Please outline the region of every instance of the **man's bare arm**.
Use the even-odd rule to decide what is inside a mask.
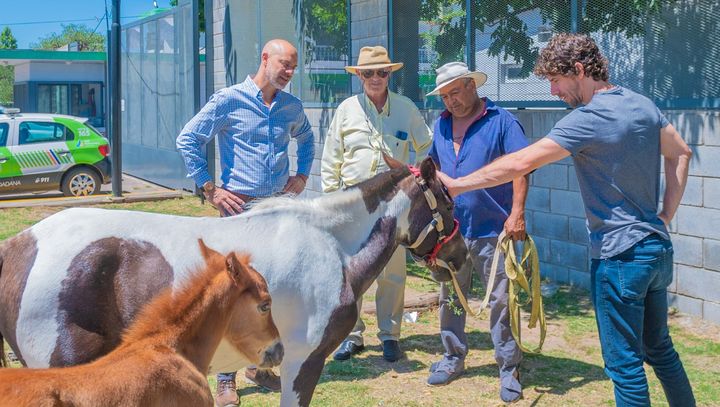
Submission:
[[[452,196],[455,196],[467,191],[491,187],[509,182],[525,175],[537,168],[552,162],[557,161],[570,155],[568,151],[554,141],[547,138],[543,138],[537,142],[519,151],[503,156],[484,167],[466,176],[454,179],[440,172],[439,176]]]
[[[660,137],[661,153],[664,158],[665,174],[666,186],[663,201],[663,207],[658,216],[667,224],[671,221],[675,214],[679,205],[687,183],[688,173],[690,160],[692,156],[692,152],[675,128],[670,124],[661,129]]]

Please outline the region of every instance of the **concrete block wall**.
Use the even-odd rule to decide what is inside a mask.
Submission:
[[[226,79],[227,78],[226,74],[224,53],[225,49],[224,40],[224,23],[227,0],[213,0],[212,30],[213,34],[213,40],[212,38],[214,59],[213,70],[213,74],[214,90],[216,91],[226,86],[227,86]]]
[[[720,242],[720,111],[707,111],[685,110],[665,112],[667,118],[674,125],[694,152],[690,165],[688,183],[677,213],[671,225],[671,235],[674,247],[675,279],[669,304],[676,307],[681,311],[701,316],[705,319],[720,324]]]

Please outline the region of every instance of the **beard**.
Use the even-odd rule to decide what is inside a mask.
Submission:
[[[275,89],[282,90],[286,86],[288,82],[283,83],[281,79],[280,80],[280,75],[274,75],[270,72],[266,70],[266,79]]]

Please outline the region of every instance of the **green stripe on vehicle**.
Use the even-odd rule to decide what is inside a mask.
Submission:
[[[27,166],[27,165],[22,154],[18,153],[19,154],[15,154],[15,156],[19,166],[20,167],[22,168]]]
[[[25,152],[27,153],[23,153],[23,155],[27,163],[27,167],[31,168],[36,166],[35,160],[30,152]]]
[[[32,156],[35,161],[36,165],[34,166],[39,167],[46,165],[44,163],[43,157],[36,151],[31,152]]]

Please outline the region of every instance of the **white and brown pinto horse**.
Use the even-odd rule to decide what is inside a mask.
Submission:
[[[238,250],[252,254],[253,266],[265,277],[273,300],[272,311],[286,353],[281,366],[281,406],[308,406],[327,357],[351,331],[357,316],[356,301],[378,276],[399,244],[407,247],[414,256],[427,259],[432,271],[446,279],[450,276],[438,265],[459,270],[468,254],[453,217],[453,204],[437,177],[432,160],[424,160],[418,172],[405,167],[396,168],[343,191],[309,200],[271,198],[258,203],[253,209],[238,216],[226,218],[191,218],[139,212],[93,209],[70,209],[51,216],[6,242],[0,249],[0,331],[25,366],[38,367],[71,365],[92,360],[119,345],[121,331],[129,325],[139,308],[165,286],[181,287],[203,259],[196,242],[199,238],[223,254]],[[211,372],[234,371],[250,363],[235,353],[231,346],[220,345],[211,365]]]
[[[213,400],[206,376],[212,357],[231,323],[236,324],[236,330],[245,334],[237,347],[252,361],[260,365],[270,357],[278,364],[282,357],[282,346],[279,342],[279,335],[271,316],[271,299],[263,276],[249,266],[249,255],[238,255],[234,252],[224,256],[208,248],[200,240],[200,249],[207,264],[177,292],[172,294],[169,287],[145,306],[123,337],[121,344],[110,353],[90,363],[75,366],[45,369],[0,369],[0,407],[45,406],[66,407],[125,406],[167,406],[184,407],[213,406]]]

